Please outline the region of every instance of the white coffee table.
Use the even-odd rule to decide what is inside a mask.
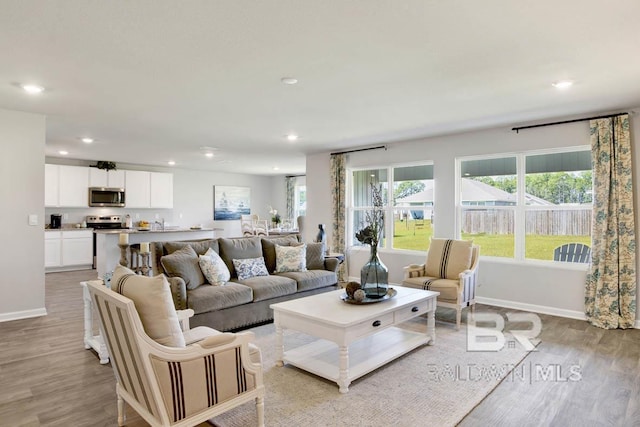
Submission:
[[[277,367],[287,363],[337,383],[341,393],[346,393],[351,382],[421,345],[435,343],[435,311],[438,292],[403,287],[393,285],[398,295],[388,300],[372,304],[356,305],[346,303],[339,298],[345,291],[339,290],[270,305],[274,312],[274,320],[277,337]],[[285,351],[283,333],[284,329],[294,329],[319,339],[309,344]],[[417,316],[428,314],[425,333],[406,330],[395,326]]]

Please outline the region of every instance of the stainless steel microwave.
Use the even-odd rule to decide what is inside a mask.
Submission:
[[[89,206],[94,207],[125,207],[125,190],[121,188],[89,187]]]

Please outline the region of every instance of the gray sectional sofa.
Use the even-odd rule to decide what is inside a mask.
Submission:
[[[337,289],[337,277],[338,259],[324,258],[322,243],[307,243],[306,260],[307,270],[278,273],[274,273],[276,266],[276,245],[286,246],[299,245],[298,235],[272,236],[210,239],[195,241],[171,242],[156,242],[152,244],[151,251],[153,271],[154,275],[164,273],[169,279],[176,309],[194,309],[195,315],[190,322],[190,327],[207,326],[222,331],[232,331],[246,328],[273,320],[273,312],[269,305],[275,303]],[[200,270],[197,255],[203,255],[210,248],[219,254],[231,273],[231,279],[222,286],[209,285]],[[263,257],[269,276],[260,276],[239,280],[234,267],[233,259],[243,259]]]

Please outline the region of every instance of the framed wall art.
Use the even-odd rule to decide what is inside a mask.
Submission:
[[[249,215],[251,211],[250,206],[250,187],[226,186],[214,186],[214,220],[240,220],[242,215]]]

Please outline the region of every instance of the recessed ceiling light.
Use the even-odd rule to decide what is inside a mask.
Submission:
[[[209,158],[213,158],[214,157],[214,153],[212,152],[209,152],[205,153],[205,156]]]
[[[567,80],[562,80],[564,81],[559,81],[552,84],[555,88],[560,89],[566,89],[572,86],[573,85],[573,81]]]
[[[85,143],[90,144],[94,142],[94,139],[92,138],[87,137],[83,137],[82,139],[81,137],[81,141]]]
[[[280,169],[278,168],[280,167],[277,166],[273,167],[274,172],[275,171],[278,171]]]
[[[59,153],[61,155],[68,155],[68,151],[62,150],[60,150]]]
[[[23,90],[30,94],[39,94],[43,92],[44,88],[41,86],[33,84],[22,84],[21,86]]]
[[[291,85],[294,85],[298,83],[298,81],[296,78],[290,77],[284,77],[280,79],[283,84]]]
[[[293,141],[291,142],[298,140],[299,136],[295,134],[287,134],[286,137],[288,141]]]
[[[173,166],[177,163],[174,161],[168,161],[168,165]]]

